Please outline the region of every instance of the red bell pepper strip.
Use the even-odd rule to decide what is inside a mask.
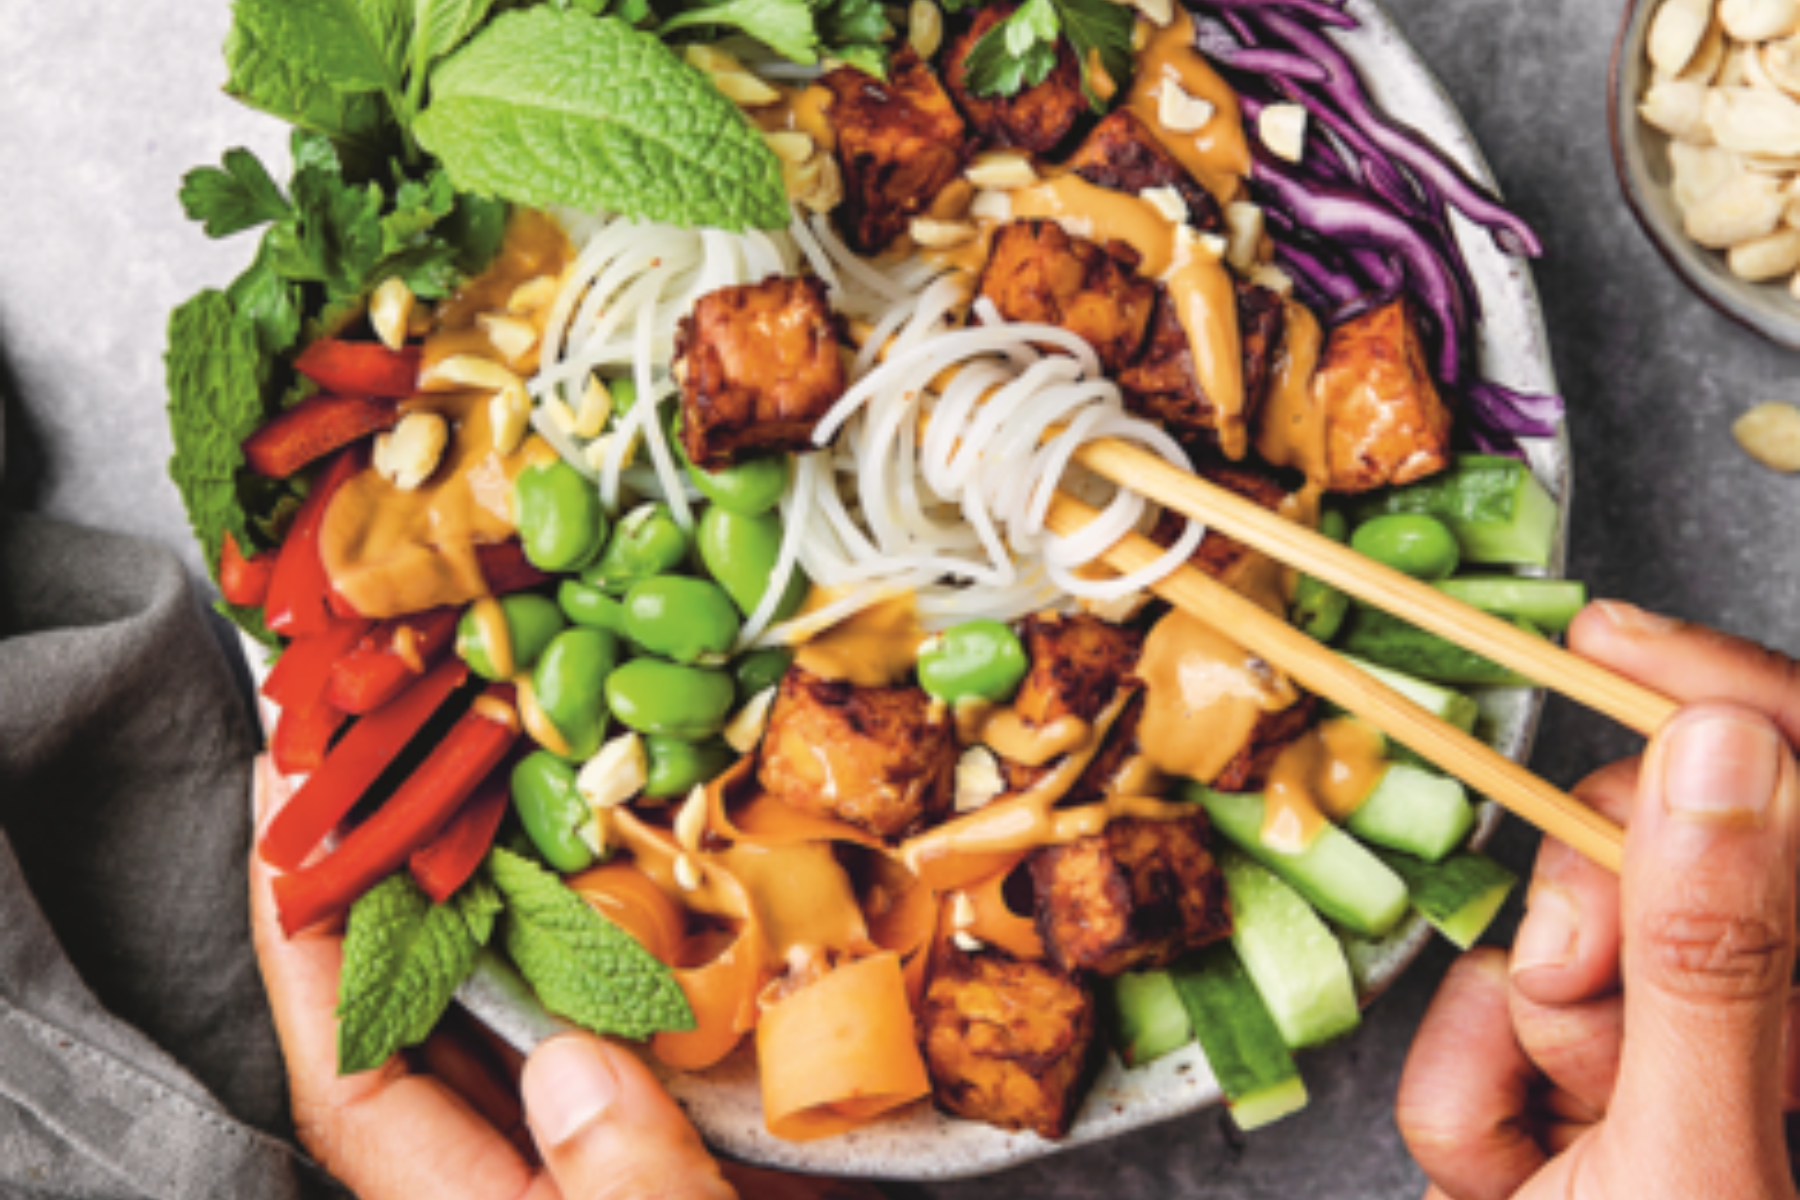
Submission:
[[[267,478],[286,478],[318,459],[372,433],[391,429],[400,421],[399,405],[395,399],[318,393],[278,415],[244,440],[241,448],[250,467]]]
[[[270,752],[276,771],[288,776],[317,771],[327,757],[332,738],[347,718],[347,714],[327,704],[318,703],[307,709],[286,709],[280,714],[270,745]]]
[[[510,765],[513,760],[510,755],[482,784],[437,836],[410,856],[409,868],[416,882],[437,903],[444,903],[470,878],[486,856],[510,803]]]
[[[265,861],[281,870],[295,871],[343,820],[379,776],[467,676],[467,667],[458,659],[448,659],[376,713],[357,721],[287,805],[283,806],[263,834],[259,852]]]
[[[320,533],[328,506],[336,491],[366,465],[358,446],[344,450],[323,469],[293,521],[276,564],[265,609],[265,622],[272,631],[294,639],[327,632],[334,626],[334,620],[326,601],[329,584],[320,552]]]
[[[353,831],[330,856],[300,870],[275,877],[273,885],[280,921],[288,936],[343,912],[371,887],[408,861],[411,854],[431,840],[506,756],[520,737],[520,724],[512,706],[514,691],[510,685],[492,685],[373,817]]]
[[[514,538],[501,542],[481,545],[478,549],[478,560],[490,595],[500,596],[534,587],[549,580],[550,576],[530,563],[525,554],[521,542]]]
[[[415,345],[392,351],[379,342],[354,342],[327,338],[313,342],[294,361],[295,369],[326,391],[376,397],[405,398],[418,393],[422,350]]]
[[[324,699],[335,665],[353,650],[369,631],[372,623],[365,621],[336,622],[326,633],[297,639],[288,645],[260,689],[262,694],[282,707],[284,711],[310,709]],[[333,706],[346,713],[356,711],[333,702]]]
[[[377,710],[446,654],[453,643],[459,617],[458,609],[446,607],[383,622],[364,635],[358,645],[332,663],[325,696],[331,703],[349,713],[362,714]]]
[[[220,563],[219,581],[222,595],[229,604],[245,607],[262,607],[266,600],[278,556],[274,550],[266,550],[245,558],[233,534],[226,532]]]

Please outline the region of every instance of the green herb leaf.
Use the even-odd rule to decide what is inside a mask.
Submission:
[[[1104,112],[1113,96],[1124,92],[1129,85],[1135,62],[1131,42],[1134,21],[1133,10],[1110,0],[1054,0],[1063,32],[1070,42],[1080,67],[1084,94],[1095,111]],[[1106,83],[1096,87],[1092,67],[1096,59],[1107,77]]]
[[[258,544],[237,495],[237,476],[244,461],[240,444],[264,419],[262,359],[254,326],[238,316],[225,293],[210,289],[196,295],[171,314],[165,360],[169,423],[175,446],[168,470],[180,493],[209,571],[216,581],[225,536],[230,533],[246,551]]]
[[[661,1031],[691,1031],[695,1026],[693,1013],[670,971],[624,931],[600,915],[545,868],[498,846],[489,853],[488,872],[507,903],[502,932],[507,952],[547,1008],[595,1032],[640,1039]]]
[[[326,135],[335,141],[371,150],[382,140],[385,114],[383,101],[378,96],[343,91],[302,68],[277,51],[272,51],[254,31],[238,20],[230,30],[224,47],[229,76],[224,90],[239,101],[299,127]]]
[[[266,242],[252,265],[230,285],[227,294],[239,316],[251,323],[257,331],[259,344],[264,353],[272,357],[292,346],[301,329],[302,319],[299,289],[269,263]]]
[[[411,25],[409,0],[235,0],[236,20],[261,44],[309,76],[344,92],[385,92],[393,102],[403,91]]]
[[[888,48],[877,45],[857,45],[833,46],[830,51],[831,56],[854,68],[882,80],[887,80],[891,57]]]
[[[635,31],[619,20],[537,7],[502,14],[441,65],[432,78],[433,103],[414,125],[417,139],[443,162],[458,188],[540,207],[561,205],[696,226],[773,229],[788,224],[789,210],[778,161],[763,139],[701,73],[683,63],[655,37]]]
[[[699,26],[721,26],[734,28],[764,44],[791,61],[806,64],[817,63],[819,43],[812,10],[806,0],[725,0],[721,3],[684,10],[664,22],[657,30],[657,36],[666,40],[669,34],[681,29]]]
[[[416,0],[413,32],[416,60],[419,65],[426,66],[451,52],[463,43],[487,17],[495,0]]]
[[[489,939],[502,904],[498,893],[484,877],[476,876],[444,904],[435,904],[404,869],[376,885],[351,908],[344,943],[339,993],[338,1074],[353,1074],[378,1067],[401,1048],[422,1043],[445,1012],[459,986],[471,973],[479,950]]]
[[[875,48],[896,35],[879,0],[830,0],[818,9],[817,18],[818,38],[836,57],[845,58],[845,51]]]
[[[185,175],[179,198],[189,218],[202,223],[208,237],[220,238],[284,218],[291,212],[289,204],[260,161],[249,151],[240,148],[227,151],[223,158],[224,168],[199,167]]]
[[[1055,67],[1057,56],[1054,31],[1046,38],[1039,37],[1033,22],[1042,20],[1041,11],[1030,15],[1025,23],[1018,27],[1023,33],[1015,33],[1015,23],[1035,5],[1041,10],[1049,10],[1047,0],[1029,0],[1028,4],[986,32],[969,51],[965,60],[967,85],[976,96],[1011,96],[1026,88],[1041,83]],[[1054,11],[1049,19],[1055,21]]]

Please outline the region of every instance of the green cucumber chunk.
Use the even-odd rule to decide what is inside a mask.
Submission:
[[[1264,795],[1220,793],[1192,784],[1184,786],[1187,798],[1203,805],[1217,830],[1254,860],[1276,873],[1323,914],[1354,933],[1376,938],[1392,929],[1408,911],[1407,890],[1401,879],[1381,863],[1370,851],[1334,825],[1327,823],[1304,850],[1294,853],[1270,847],[1261,838],[1267,805]]]
[[[1400,694],[1432,715],[1466,733],[1473,733],[1479,714],[1479,706],[1472,698],[1462,693],[1374,663],[1350,654],[1343,654],[1343,658],[1394,691]]]
[[[1379,609],[1355,605],[1336,643],[1344,652],[1428,681],[1456,685],[1531,686],[1531,681],[1511,669]],[[1517,619],[1513,623],[1536,635],[1537,629]]]
[[[1548,566],[1559,524],[1557,504],[1524,463],[1504,457],[1481,455],[1458,455],[1450,469],[1431,478],[1370,497],[1357,506],[1353,515],[1359,522],[1384,513],[1423,513],[1444,522],[1457,537],[1465,563]]]
[[[1462,785],[1453,778],[1404,763],[1391,764],[1373,791],[1345,822],[1346,828],[1364,842],[1401,851],[1431,862],[1439,862],[1463,844],[1475,822],[1475,812]]]
[[[1169,974],[1161,971],[1124,974],[1107,982],[1102,991],[1102,1008],[1110,1040],[1127,1067],[1141,1066],[1181,1048],[1193,1040],[1193,1031],[1188,1014]]]
[[[1199,1043],[1225,1095],[1234,1120],[1245,1132],[1268,1124],[1304,1108],[1308,1099],[1304,1083],[1289,1049],[1236,952],[1229,943],[1220,943],[1183,958],[1169,972]]]
[[[1466,576],[1439,581],[1434,587],[1471,606],[1493,614],[1524,620],[1538,628],[1553,633],[1565,633],[1575,617],[1589,600],[1586,584],[1576,581],[1514,576]]]
[[[1435,864],[1395,851],[1377,851],[1382,860],[1408,883],[1414,906],[1435,928],[1460,949],[1467,950],[1475,944],[1494,919],[1518,880],[1512,871],[1478,852],[1459,853]]]
[[[1293,1051],[1320,1045],[1355,1029],[1361,1019],[1348,962],[1335,935],[1303,898],[1273,873],[1243,855],[1224,848],[1219,856],[1235,918],[1231,942],[1285,1044]]]

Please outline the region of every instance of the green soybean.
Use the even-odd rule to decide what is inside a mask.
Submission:
[[[607,680],[606,695],[609,708],[620,722],[639,733],[664,735],[696,742],[721,732],[736,696],[731,677],[722,671],[679,665],[652,658],[638,658],[616,669]]]
[[[607,543],[608,524],[596,487],[568,464],[558,460],[526,469],[515,479],[513,492],[515,519],[526,556],[539,569],[551,572],[576,571],[592,562]]]
[[[605,681],[619,663],[619,642],[611,632],[576,626],[554,637],[539,659],[532,677],[533,692],[543,713],[568,745],[567,758],[577,762],[589,759],[599,750],[608,722],[604,688]]]
[[[1455,536],[1445,523],[1424,514],[1404,513],[1378,516],[1360,524],[1351,536],[1351,546],[1364,555],[1418,579],[1436,581],[1452,576],[1460,563],[1460,546]]]
[[[1338,589],[1311,576],[1303,576],[1297,581],[1290,611],[1290,619],[1297,628],[1321,642],[1329,642],[1340,631],[1350,604],[1349,597]],[[1348,530],[1345,516],[1335,508],[1321,511],[1319,526],[1320,533],[1340,543],[1346,540]]]
[[[635,509],[621,520],[597,562],[582,572],[582,582],[614,596],[623,596],[635,583],[675,571],[687,560],[691,542],[689,535],[675,520],[667,506],[660,504],[645,504]]]
[[[529,671],[547,646],[568,625],[557,603],[531,592],[504,596],[498,602],[504,617],[514,673]],[[490,680],[502,680],[494,665],[494,648],[488,644],[485,625],[476,619],[477,609],[473,607],[464,613],[458,624],[456,648],[458,654],[476,674]]]
[[[514,807],[533,845],[549,866],[565,874],[583,870],[595,863],[596,854],[580,837],[580,831],[593,821],[593,814],[577,789],[575,768],[546,751],[536,751],[520,760],[511,773],[511,790]]]
[[[748,616],[760,604],[768,588],[780,551],[783,534],[780,518],[773,513],[750,517],[714,504],[704,512],[697,531],[697,547],[705,570],[725,589],[741,612]],[[804,603],[810,585],[803,572],[796,566],[772,620],[783,621]]]
[[[689,457],[682,437],[683,421],[678,413],[668,421],[670,441],[689,478],[700,492],[714,504],[747,516],[756,516],[772,511],[786,490],[790,474],[790,456],[784,453],[774,453],[741,461],[715,471],[697,466]]]
[[[725,662],[737,637],[741,622],[730,598],[717,584],[689,577],[666,575],[636,583],[627,594],[623,603],[626,637],[646,650],[684,664]]]
[[[638,396],[635,380],[629,375],[607,381],[607,386],[613,401],[614,412],[620,414],[629,413],[636,403]]]
[[[712,737],[699,741],[689,741],[673,737],[651,734],[644,738],[648,767],[644,795],[654,798],[684,797],[695,786],[709,782],[729,768],[739,757],[721,738]]]
[[[793,661],[793,651],[780,647],[769,647],[744,654],[733,663],[732,669],[736,685],[737,703],[741,705],[768,688],[778,686]]]
[[[1012,699],[1031,665],[1016,633],[1004,623],[990,619],[977,619],[954,626],[927,642],[918,660],[919,683],[928,694],[952,704],[967,698],[999,703]]]
[[[574,624],[590,628],[605,630],[619,636],[624,636],[624,610],[620,601],[597,588],[591,587],[574,579],[566,579],[559,586],[557,601],[565,616]]]

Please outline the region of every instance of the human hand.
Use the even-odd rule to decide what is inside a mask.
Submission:
[[[337,1075],[335,1008],[342,954],[342,932],[317,928],[286,939],[276,919],[270,870],[252,850],[250,874],[254,942],[287,1065],[296,1131],[305,1150],[363,1200],[635,1200],[725,1200],[736,1195],[804,1200],[880,1200],[872,1189],[730,1166],[728,1181],[681,1110],[633,1053],[585,1032],[545,1041],[521,1066],[518,1057],[455,1012],[414,1056],[396,1056],[378,1070],[345,1077]]]
[[[1395,1116],[1404,1138],[1434,1185],[1426,1200],[1537,1199],[1794,1198],[1783,1127],[1783,1107],[1800,1107],[1800,1007],[1790,989],[1795,953],[1796,857],[1800,834],[1800,796],[1790,744],[1800,742],[1800,665],[1747,642],[1616,604],[1596,604],[1569,631],[1572,649],[1687,704],[1641,757],[1604,768],[1579,785],[1575,794],[1628,826],[1623,875],[1616,879],[1559,842],[1545,840],[1512,958],[1497,950],[1475,951],[1453,967],[1420,1030],[1402,1080]]]

